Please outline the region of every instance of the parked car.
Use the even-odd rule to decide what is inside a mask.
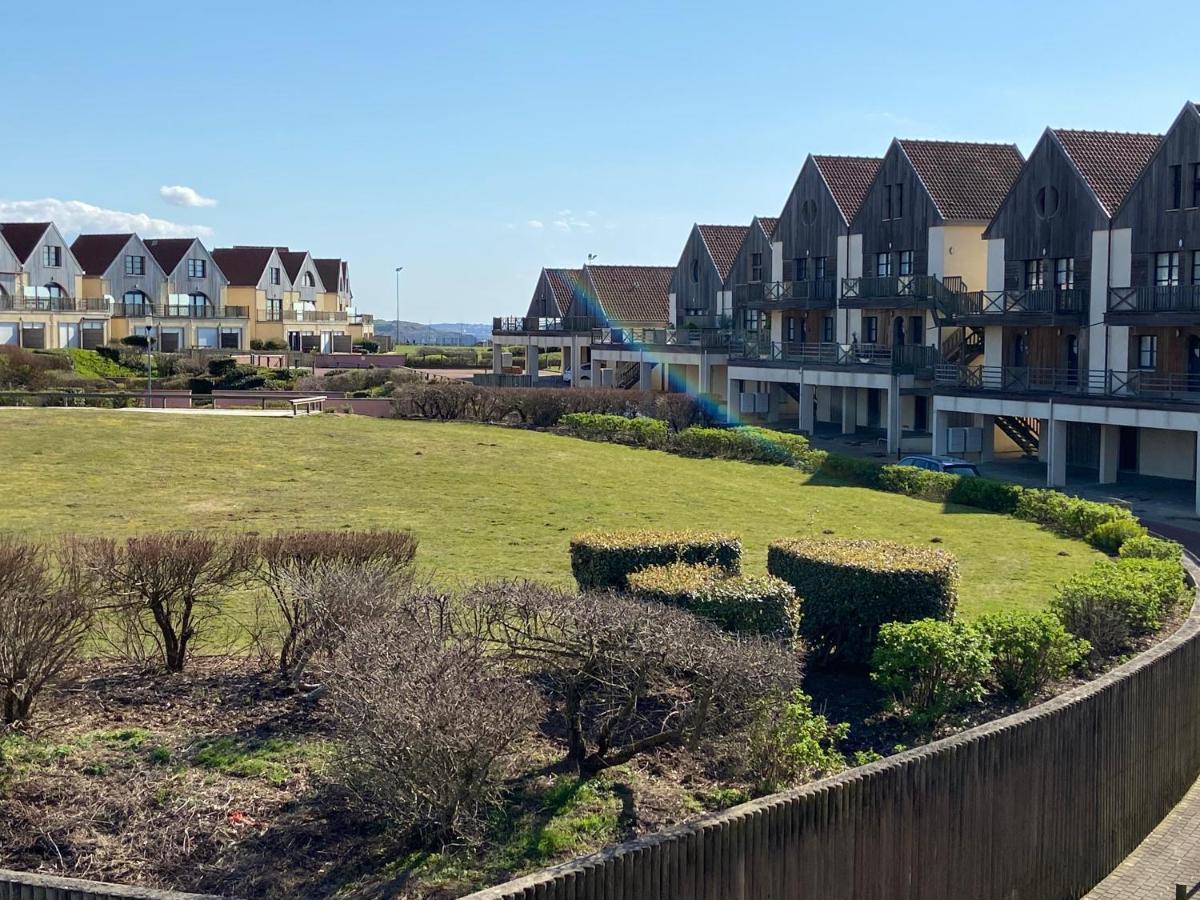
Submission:
[[[580,384],[590,384],[592,379],[591,372],[592,372],[591,363],[585,363],[580,368],[580,375],[579,373]],[[572,368],[564,368],[562,375],[563,380],[568,384],[573,383],[574,374]]]
[[[921,455],[903,457],[898,464],[927,470],[963,476],[978,476],[979,472],[975,465],[968,461],[958,458],[943,456]]]

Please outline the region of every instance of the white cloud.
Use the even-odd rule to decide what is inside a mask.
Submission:
[[[544,228],[544,223],[541,221],[536,219],[532,219],[527,222],[528,227],[535,229],[540,229]]]
[[[118,232],[135,232],[144,238],[163,237],[210,237],[213,230],[206,226],[183,224],[153,217],[143,213],[128,212],[100,207],[82,201],[45,198],[37,200],[0,200],[0,221],[53,221],[64,234]]]
[[[164,186],[159,189],[160,197],[167,203],[178,206],[195,208],[202,207],[212,207],[217,205],[217,201],[202,195],[192,188],[182,185]]]

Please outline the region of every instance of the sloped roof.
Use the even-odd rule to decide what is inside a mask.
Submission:
[[[758,216],[756,219],[765,236],[769,239],[773,236],[774,232],[779,220],[778,217],[768,217]]]
[[[1049,129],[1089,186],[1108,215],[1113,216],[1135,181],[1160,145],[1163,137],[1159,134],[1063,129]]]
[[[308,254],[306,251],[290,251],[287,247],[277,248],[283,265],[293,283],[297,280],[305,259]],[[334,283],[336,286],[336,278]]]
[[[21,263],[25,263],[51,224],[50,222],[20,222],[16,223],[0,223],[0,232],[9,246]]]
[[[603,312],[613,325],[660,323],[664,325],[669,321],[669,285],[676,268],[668,266],[602,266],[588,265],[585,270],[586,277]]]
[[[240,247],[213,249],[211,255],[232,286],[256,286],[260,280],[273,252],[272,247]]]
[[[566,316],[570,308],[582,271],[578,269],[549,269],[545,270],[547,278],[559,315]]]
[[[748,231],[748,226],[711,225],[696,225],[722,280],[727,278],[742,244]]]
[[[825,182],[847,225],[853,219],[864,201],[883,158],[830,155],[813,155],[812,158],[819,174]]]
[[[148,249],[165,273],[169,275],[174,272],[183,258],[191,248],[196,238],[160,238],[143,241]]]
[[[1019,173],[1025,159],[1015,144],[896,139],[896,143],[909,160],[943,219],[990,220],[995,214]]]
[[[314,258],[313,262],[327,292],[333,292],[337,291],[341,274],[343,262],[340,258]]]
[[[92,275],[99,275],[107,271],[116,258],[134,236],[131,232],[122,234],[80,234],[71,245],[71,250],[85,273]]]

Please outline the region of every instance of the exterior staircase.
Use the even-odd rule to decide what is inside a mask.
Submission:
[[[616,386],[621,389],[632,389],[638,386],[640,379],[640,365],[637,363],[626,363],[622,365],[615,378]]]
[[[1025,418],[1010,416],[996,416],[995,425],[1021,449],[1026,456],[1036,457],[1040,444],[1040,421],[1035,418]]]
[[[942,340],[941,347],[942,358],[945,363],[967,366],[977,360],[984,353],[984,336],[982,330],[968,327],[953,330],[949,335]]]

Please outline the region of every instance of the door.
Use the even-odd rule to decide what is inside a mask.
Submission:
[[[911,343],[916,344],[922,344],[924,340],[924,321],[922,316],[911,316],[909,320],[909,338]]]
[[[1071,386],[1077,385],[1078,381],[1079,359],[1079,352],[1078,335],[1070,334],[1064,338],[1064,360],[1067,373],[1067,383]]]
[[[60,323],[58,327],[58,348],[80,348],[80,336],[79,325],[76,323]]]
[[[903,346],[905,343],[905,322],[903,316],[897,316],[893,322],[893,335],[892,344],[894,347]]]
[[[1025,335],[1018,334],[1013,336],[1010,346],[1010,365],[1016,368],[1022,368],[1026,366],[1027,362],[1027,345]]]
[[[929,397],[919,395],[914,397],[914,430],[918,432],[928,432],[928,403]]]
[[[1138,429],[1134,427],[1121,426],[1119,434],[1118,471],[1138,472]]]
[[[867,394],[867,423],[869,427],[879,427],[881,419],[880,410],[881,406],[880,399],[883,392],[877,389],[868,389]]]

